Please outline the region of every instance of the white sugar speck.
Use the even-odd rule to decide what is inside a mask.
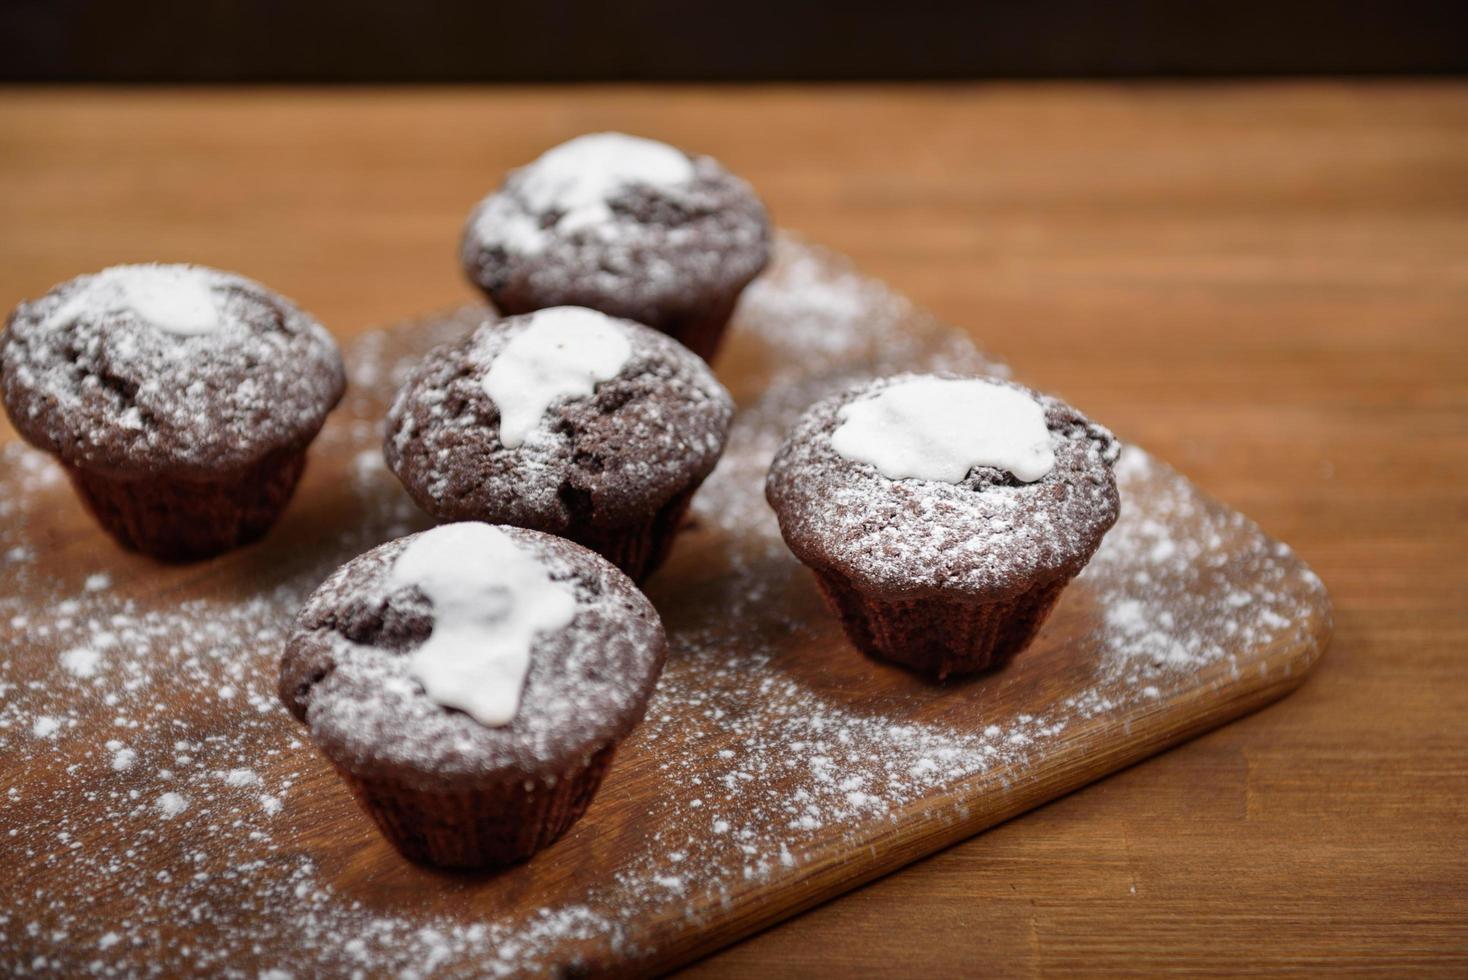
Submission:
[[[61,666],[69,673],[79,678],[91,678],[97,674],[101,656],[99,652],[88,647],[77,647],[63,653],[60,658]]]
[[[254,770],[243,768],[237,768],[224,774],[223,778],[226,784],[232,787],[244,787],[258,785],[261,781],[260,777]]]
[[[189,806],[188,798],[176,792],[169,791],[162,794],[158,797],[155,804],[162,818],[170,820],[178,816],[187,810]]]

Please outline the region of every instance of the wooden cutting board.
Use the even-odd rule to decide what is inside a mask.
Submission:
[[[761,495],[764,469],[787,425],[814,398],[857,377],[915,368],[1006,371],[967,342],[825,252],[785,239],[774,268],[748,292],[718,371],[742,406],[727,456],[701,494],[671,562],[648,585],[670,633],[672,655],[645,724],[627,741],[589,814],[562,840],[524,865],[493,875],[446,874],[408,865],[382,840],[274,697],[275,663],[295,608],[334,566],[369,547],[427,524],[381,464],[379,418],[414,356],[469,329],[483,311],[469,310],[362,336],[348,355],[353,389],[316,444],[307,477],[283,522],[264,543],[204,564],[169,568],[120,551],[92,526],[49,459],[11,442],[0,454],[0,969],[13,973],[139,972],[268,975],[632,972],[668,969],[1283,696],[1301,682],[1325,648],[1332,626],[1323,585],[1289,550],[1140,450],[1128,449],[1119,466],[1124,515],[1030,649],[1000,673],[938,687],[853,652],[780,539]]]

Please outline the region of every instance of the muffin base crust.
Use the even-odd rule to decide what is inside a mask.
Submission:
[[[584,765],[531,783],[495,786],[470,786],[455,792],[409,787],[385,778],[364,778],[341,766],[334,767],[365,812],[403,856],[415,862],[443,868],[478,869],[502,866],[524,861],[559,838],[585,813],[610,766],[617,746],[612,742],[594,753]]]
[[[666,503],[642,524],[627,527],[603,528],[590,521],[574,523],[562,532],[565,537],[598,553],[620,569],[639,586],[660,567],[669,555],[684,518],[703,479],[699,478],[693,484]]]
[[[1000,666],[1032,642],[1071,578],[1067,577],[1036,585],[1010,598],[989,602],[967,603],[941,599],[885,600],[865,594],[839,573],[815,570],[817,583],[852,644],[868,655],[900,664],[934,681],[944,681],[949,675],[977,673]]]
[[[211,557],[264,537],[288,504],[304,470],[307,453],[299,448],[273,452],[257,463],[237,471],[223,473],[217,480],[194,480],[166,477],[122,478],[62,462],[82,502],[104,528],[122,546],[164,561],[188,561]]]

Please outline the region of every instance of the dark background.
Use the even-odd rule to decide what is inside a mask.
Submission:
[[[1468,2],[1329,0],[1144,0],[954,3],[925,0],[843,3],[766,0],[605,0],[446,0],[196,0],[186,3],[50,0],[0,0],[0,81],[126,82],[337,82],[673,80],[709,81],[1052,77],[1236,76],[1314,74],[1444,74],[1468,70]]]

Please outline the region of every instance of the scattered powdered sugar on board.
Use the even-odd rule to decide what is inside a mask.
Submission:
[[[0,839],[0,970],[15,975],[427,976],[444,970],[494,976],[588,964],[653,962],[666,933],[647,934],[639,922],[672,922],[690,932],[750,900],[757,885],[795,877],[833,847],[870,848],[882,830],[912,819],[953,826],[968,817],[965,805],[932,800],[1002,792],[1080,729],[1136,715],[1215,674],[1226,679],[1265,665],[1239,652],[1307,642],[1301,620],[1323,591],[1309,571],[1242,517],[1207,504],[1183,479],[1134,448],[1118,464],[1124,514],[1055,616],[1088,624],[1083,645],[1033,656],[1085,658],[1090,681],[1058,703],[1036,695],[1029,713],[986,717],[975,687],[932,688],[850,651],[783,543],[761,493],[766,466],[790,422],[814,399],[858,378],[913,368],[1005,373],[959,334],[926,320],[899,297],[815,250],[783,241],[776,266],[747,292],[728,357],[756,359],[767,382],[744,392],[726,457],[695,502],[694,526],[668,569],[648,586],[668,625],[672,655],[645,722],[622,749],[606,792],[615,795],[619,776],[680,789],[638,798],[635,827],[620,827],[610,872],[523,887],[537,863],[478,882],[387,866],[431,896],[386,902],[357,886],[351,849],[381,845],[275,697],[275,664],[297,607],[334,566],[380,542],[427,526],[381,463],[379,419],[418,352],[470,329],[475,312],[360,337],[351,353],[349,397],[313,449],[313,466],[330,473],[291,506],[299,521],[254,550],[191,570],[163,570],[89,539],[97,568],[67,577],[48,566],[60,513],[82,527],[59,470],[43,455],[11,443],[0,450]],[[494,915],[466,915],[431,897],[476,887]],[[129,582],[153,571],[174,584],[145,603],[130,596]],[[342,847],[319,853],[301,842],[326,825]],[[344,495],[331,510],[308,499],[331,484]],[[576,829],[555,848],[593,853]],[[857,683],[878,685],[880,695],[852,701]],[[1018,664],[995,682],[1027,684]],[[597,803],[579,827],[594,836]]]

